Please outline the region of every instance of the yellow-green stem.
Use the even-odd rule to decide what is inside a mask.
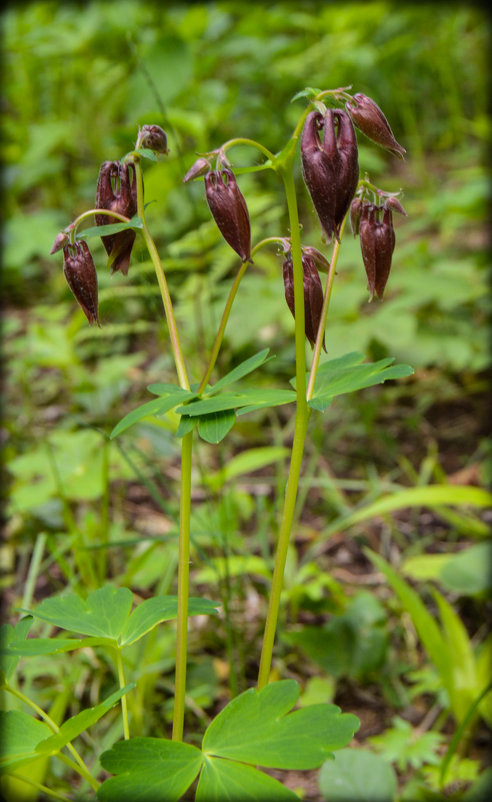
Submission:
[[[50,796],[56,799],[62,800],[64,802],[70,802],[70,797],[64,794],[54,791],[50,789],[46,786],[31,779],[26,776],[23,776],[12,771],[8,776],[13,778],[18,781],[24,782],[34,788],[39,792],[43,792],[45,795]]]
[[[284,183],[289,214],[294,280],[296,376],[296,388],[297,398],[294,437],[283,509],[276,550],[273,578],[263,640],[258,679],[258,689],[261,690],[269,681],[275,636],[278,619],[285,567],[295,508],[306,434],[310,413],[306,398],[305,322],[302,255],[296,195],[292,167],[293,152],[281,173]]]
[[[312,398],[319,362],[326,325],[327,316],[336,269],[339,253],[341,241],[347,218],[347,215],[343,220],[340,232],[340,240],[335,240],[327,278],[326,287],[322,311],[315,344],[307,389],[307,398],[308,402]]]
[[[129,740],[130,736],[128,718],[128,708],[126,694],[121,697],[121,704],[123,724],[123,731],[125,740]],[[120,690],[126,685],[125,680],[122,657],[120,649],[115,648],[117,672]]]
[[[59,727],[47,713],[33,701],[26,696],[20,691],[5,681],[3,688],[31,708],[38,716],[44,720],[53,733],[59,732]],[[83,760],[73,745],[70,742],[66,744],[67,748],[71,753],[78,765],[76,769],[92,786],[96,790],[99,784],[92,776],[89,771]]]
[[[187,642],[189,579],[190,539],[191,479],[193,431],[185,435],[182,439],[181,472],[179,558],[178,585],[177,647],[176,660],[175,691],[172,740],[182,740],[183,734],[186,685]]]

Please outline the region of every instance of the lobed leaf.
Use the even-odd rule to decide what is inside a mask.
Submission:
[[[326,802],[386,802],[394,802],[397,790],[397,779],[391,764],[380,756],[366,750],[349,748],[341,750],[335,755],[335,759],[326,761],[321,768],[319,775],[319,788]]]
[[[133,611],[127,621],[119,638],[119,646],[125,646],[134,643],[146,634],[158,624],[177,617],[178,607],[177,596],[156,596],[148,599],[139,604]],[[190,597],[188,607],[188,615],[202,615],[217,614],[217,604],[207,599]]]
[[[252,767],[236,762],[219,758],[205,758],[204,764],[197,787],[195,802],[264,802],[268,800],[272,802],[299,802],[299,797],[292,791],[273,778]]]

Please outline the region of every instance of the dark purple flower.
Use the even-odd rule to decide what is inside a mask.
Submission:
[[[368,137],[378,144],[403,158],[406,151],[396,140],[388,122],[380,107],[369,97],[361,93],[358,93],[353,96],[353,102],[346,102],[345,107],[357,127]]]
[[[98,284],[95,266],[87,244],[83,239],[71,245],[66,245],[63,249],[64,260],[63,267],[64,274],[71,290],[91,325],[95,322],[100,327],[98,315]]]
[[[129,218],[136,214],[137,206],[136,176],[134,166],[119,162],[107,162],[102,163],[99,173],[96,198],[96,208],[116,212]],[[135,240],[135,232],[129,228],[116,234],[102,236],[101,239],[108,254],[112,272],[119,270],[126,276],[128,272],[132,248]],[[118,222],[117,218],[106,215],[95,214],[96,225],[100,226]]]
[[[304,299],[305,325],[305,334],[313,348],[315,343],[321,318],[323,303],[323,290],[315,260],[312,255],[304,251],[302,256]],[[291,313],[295,318],[294,284],[292,256],[289,252],[283,264],[283,274],[285,297]],[[323,347],[326,352],[325,340],[323,335]]]
[[[367,277],[371,301],[375,292],[381,300],[389,276],[395,242],[391,210],[368,203],[363,203],[359,231],[362,257]],[[378,217],[382,210],[384,217],[380,221]]]
[[[204,180],[207,203],[218,227],[222,235],[226,241],[240,257],[244,261],[250,260],[251,248],[251,235],[249,214],[245,200],[238,186],[233,172],[228,167],[220,171],[216,170],[207,173]]]
[[[140,144],[143,148],[147,148],[159,153],[168,154],[167,136],[163,129],[157,125],[144,125],[139,133],[139,138]]]

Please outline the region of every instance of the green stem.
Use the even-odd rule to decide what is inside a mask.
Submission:
[[[44,720],[53,733],[58,733],[60,729],[53,719],[39,706],[20,691],[6,682],[2,685],[6,691],[10,693],[32,709],[38,716]],[[66,762],[69,761],[69,764],[90,783],[94,790],[97,790],[99,783],[93,778],[83,760],[73,745],[70,742],[66,744],[67,748],[71,753],[75,759],[76,763],[70,760],[60,753],[55,755]]]
[[[281,172],[284,183],[289,214],[294,280],[295,330],[296,374],[296,388],[297,398],[294,437],[283,509],[277,544],[271,591],[263,641],[258,679],[258,690],[265,686],[269,680],[286,561],[296,503],[297,493],[302,463],[305,440],[310,413],[306,398],[306,370],[303,271],[297,202],[292,167],[293,151],[292,155]]]
[[[320,356],[325,330],[334,277],[335,276],[341,241],[347,218],[347,214],[342,223],[340,231],[340,240],[335,240],[332,256],[329,268],[322,310],[314,351],[307,389],[307,401],[311,399],[313,394]]]
[[[123,723],[123,730],[125,741],[130,738],[128,718],[128,708],[126,694],[121,697],[121,704]],[[117,672],[120,689],[125,686],[125,678],[122,657],[120,649],[115,648]]]
[[[191,478],[193,430],[183,437],[182,442],[181,467],[180,522],[179,551],[178,584],[177,648],[176,659],[175,692],[172,739],[180,741],[183,737],[184,715],[186,687],[187,637],[189,585],[190,531],[191,497]]]
[[[254,147],[258,150],[264,155],[271,161],[273,162],[276,156],[264,146],[260,143],[252,139],[246,138],[234,138],[229,140],[220,147],[220,152],[224,152],[231,147],[238,145],[248,145]]]
[[[147,225],[145,217],[142,170],[139,161],[136,157],[134,162],[137,184],[137,213],[142,221],[142,233],[150,256],[153,263],[160,290],[168,325],[173,353],[180,386],[185,389],[189,390],[189,383],[185,364],[181,349],[172,303],[163,267],[156,247]]]
[[[92,776],[85,766],[79,766],[73,761],[62,753],[58,751],[54,756],[66,765],[70,767],[74,771],[80,774],[90,785],[94,791],[97,791],[100,785],[100,783],[92,777]]]
[[[14,778],[15,780],[23,782],[27,784],[48,796],[61,800],[64,802],[70,802],[70,797],[66,796],[65,794],[59,793],[50,789],[46,786],[31,779],[26,776],[23,776],[12,771],[8,776]]]

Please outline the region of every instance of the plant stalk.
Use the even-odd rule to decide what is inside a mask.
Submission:
[[[128,708],[126,694],[121,697],[121,705],[123,724],[123,731],[125,740],[129,740],[130,736],[128,718]],[[120,690],[125,686],[125,679],[122,658],[120,649],[115,649],[116,657],[116,663]]]
[[[293,152],[281,172],[285,189],[289,216],[294,280],[296,377],[296,390],[297,396],[294,438],[281,522],[278,537],[268,612],[265,627],[257,686],[260,691],[269,681],[275,636],[278,619],[285,567],[296,503],[297,493],[302,463],[305,440],[310,413],[306,398],[305,318],[302,255],[296,194],[292,168]]]

